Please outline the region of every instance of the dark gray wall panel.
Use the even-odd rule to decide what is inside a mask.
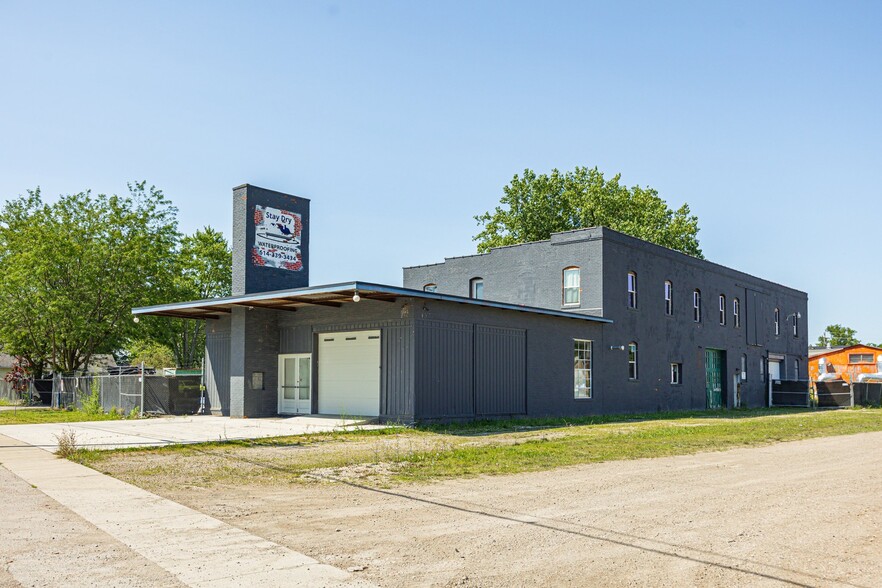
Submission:
[[[415,367],[415,418],[455,418],[470,417],[474,415],[473,391],[473,328],[472,324],[441,321],[421,320],[416,322]]]
[[[279,353],[283,354],[302,353],[311,353],[313,349],[313,333],[312,328],[308,325],[303,325],[299,326],[290,326],[280,328],[280,348]]]
[[[475,328],[475,411],[478,416],[511,415],[521,415],[526,413],[526,332],[522,329],[507,328],[478,325]]]
[[[207,409],[213,413],[228,416],[230,412],[230,343],[229,318],[216,321],[206,321],[206,346],[203,370],[206,389]]]
[[[414,369],[413,326],[409,324],[396,326],[388,326],[381,329],[381,415],[392,420],[399,419],[403,421],[411,421],[414,413]]]

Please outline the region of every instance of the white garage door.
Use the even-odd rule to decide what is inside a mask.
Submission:
[[[328,333],[319,335],[318,381],[318,394],[319,412],[325,414],[372,416],[379,416],[380,376],[380,331],[358,331],[354,332]]]

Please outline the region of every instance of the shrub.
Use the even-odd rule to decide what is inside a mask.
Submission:
[[[91,416],[103,414],[103,408],[101,404],[100,393],[100,384],[98,378],[93,378],[90,387],[90,394],[82,399],[82,410],[87,414]]]

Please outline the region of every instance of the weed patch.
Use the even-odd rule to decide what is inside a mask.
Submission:
[[[66,459],[75,455],[78,450],[76,431],[70,429],[66,429],[61,433],[55,435],[57,442],[57,448],[56,453],[58,457]]]

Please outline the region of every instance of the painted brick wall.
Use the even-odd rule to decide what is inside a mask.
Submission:
[[[660,247],[607,229],[594,228],[552,235],[551,240],[491,250],[488,254],[445,259],[441,264],[404,268],[404,287],[420,289],[427,283],[436,283],[439,292],[467,296],[470,278],[483,277],[485,298],[547,308],[570,310],[562,305],[562,270],[568,266],[580,266],[582,291],[579,312],[611,318],[615,323],[603,328],[605,343],[602,349],[595,348],[598,389],[609,412],[704,408],[706,404],[704,350],[710,348],[726,351],[725,386],[729,406],[734,402],[734,375],[741,366],[741,355],[746,355],[746,378],[742,384],[742,403],[753,406],[764,405],[767,391],[759,368],[769,353],[785,355],[785,377],[807,378],[807,297],[805,293],[725,267]],[[638,380],[628,380],[627,352],[609,348],[638,343]],[[627,272],[637,272],[638,308],[630,310],[627,303]],[[692,321],[692,291],[701,289],[703,320],[699,325]],[[674,315],[665,316],[664,280],[671,280],[674,290]],[[682,385],[670,385],[670,363],[682,363]],[[720,326],[717,307],[720,293],[726,296],[726,326]],[[748,318],[754,316],[754,291],[756,295],[756,337],[748,343]],[[732,306],[735,297],[741,301],[741,328],[734,328]],[[781,335],[773,335],[773,308],[781,309]],[[792,322],[784,318],[801,313],[799,337],[792,337]],[[793,359],[799,359],[799,374],[793,374]],[[548,333],[549,345],[554,339],[553,333]]]

